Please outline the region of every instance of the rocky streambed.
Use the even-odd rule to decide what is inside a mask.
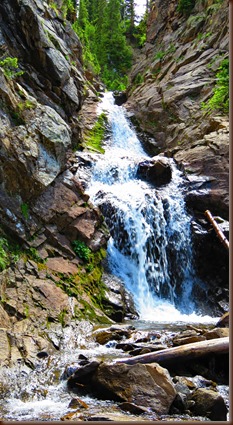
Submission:
[[[142,357],[148,353],[156,353],[179,347],[186,347],[188,343],[194,346],[199,342],[208,341],[226,341],[229,332],[226,316],[222,322],[209,324],[200,324],[145,322],[139,320],[108,326],[95,327],[84,321],[64,329],[60,347],[56,352],[38,350],[30,367],[19,361],[13,368],[2,368],[0,377],[1,407],[1,420],[24,420],[119,421],[149,421],[183,420],[206,421],[226,421],[228,417],[229,402],[228,389],[228,353],[223,351],[216,353],[212,352],[195,358],[189,357],[169,363],[159,362],[127,364],[127,359]]]

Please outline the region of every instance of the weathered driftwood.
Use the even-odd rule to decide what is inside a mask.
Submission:
[[[229,337],[220,338],[192,343],[176,347],[173,347],[145,354],[127,358],[116,359],[116,362],[129,364],[144,363],[152,363],[154,362],[159,363],[162,365],[169,364],[173,362],[182,361],[204,356],[208,354],[224,354],[229,352]]]
[[[223,244],[228,250],[229,248],[229,242],[222,231],[218,225],[216,221],[209,210],[206,210],[205,213],[206,216],[212,225],[218,237]]]

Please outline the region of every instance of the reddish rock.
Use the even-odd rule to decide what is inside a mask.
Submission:
[[[54,258],[48,258],[47,262],[46,263],[47,268],[48,268],[56,272],[64,274],[72,274],[70,275],[77,274],[78,272],[78,267],[74,264],[66,260],[62,257],[58,257]]]

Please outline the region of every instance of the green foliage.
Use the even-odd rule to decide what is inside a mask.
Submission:
[[[25,110],[30,109],[34,109],[36,106],[35,102],[32,101],[28,99],[24,100],[26,101],[19,102],[17,105],[17,108],[19,112],[23,112]]]
[[[91,251],[86,245],[84,242],[77,240],[76,240],[72,242],[74,252],[79,256],[79,258],[87,262],[88,261],[90,257]]]
[[[178,5],[178,11],[185,15],[189,15],[191,11],[195,5],[195,0],[179,0]]]
[[[94,126],[89,132],[86,142],[86,146],[95,150],[96,150],[101,153],[104,153],[104,149],[102,148],[102,144],[104,137],[106,126],[107,119],[105,113],[101,113],[98,117],[98,118]]]
[[[22,203],[21,206],[21,211],[25,219],[28,219],[29,217],[29,209],[28,204],[24,203]]]
[[[36,248],[32,247],[29,248],[24,251],[21,252],[25,255],[26,255],[27,258],[29,258],[38,263],[44,263],[44,261],[40,256],[37,251]]]
[[[2,67],[5,76],[11,79],[13,79],[23,74],[23,71],[17,71],[18,67],[18,60],[15,56],[15,58],[9,57],[4,58],[6,59],[0,60],[0,67]]]
[[[209,33],[200,33],[197,35],[197,39],[200,40],[204,40],[211,36],[212,34],[212,32],[207,32]]]
[[[189,16],[189,18],[187,20],[187,26],[190,27],[194,27],[198,25],[199,23],[204,22],[205,22],[206,18],[206,13],[204,12],[202,13],[196,14]]]
[[[154,57],[154,59],[160,59],[160,60],[164,58],[166,56],[166,52],[162,51],[160,51],[156,53]]]
[[[58,8],[56,3],[54,2],[49,2],[48,4],[51,9],[52,9],[57,13],[58,12]]]
[[[104,310],[103,304],[105,299],[105,291],[106,287],[102,281],[102,267],[101,263],[107,252],[103,249],[101,249],[94,253],[90,251],[88,255],[88,259],[85,263],[84,267],[82,266],[76,275],[68,277],[64,275],[60,274],[60,281],[55,284],[60,287],[70,296],[75,297],[82,306],[81,308],[76,306],[75,309],[75,317],[82,319],[82,318],[90,320],[92,322],[101,322],[105,323],[109,321],[107,318],[97,314],[95,308]],[[61,323],[64,322],[64,315],[60,314],[59,317]],[[86,246],[84,243],[81,247],[80,253]],[[79,243],[76,245],[80,247],[80,241],[76,241]]]
[[[121,15],[122,0],[80,0],[79,5],[79,11],[77,20],[73,23],[73,28],[80,38],[83,45],[83,57],[84,67],[94,73],[100,76],[102,80],[109,90],[124,90],[128,84],[128,80],[126,75],[131,66],[132,58],[132,53],[131,49],[127,43],[125,33],[125,22]],[[132,7],[132,2],[128,5]]]
[[[12,262],[16,262],[18,260],[20,253],[19,246],[14,243],[9,242],[5,237],[0,236],[0,271],[2,271],[9,266]]]
[[[229,113],[229,59],[227,58],[222,61],[220,65],[216,74],[216,83],[213,96],[206,102],[208,103],[202,103],[202,108],[210,111],[213,110],[219,110],[227,114]]]
[[[139,73],[138,73],[135,78],[134,81],[135,84],[138,85],[142,84],[144,80],[143,76]]]
[[[65,327],[66,323],[66,320],[65,320],[67,313],[67,309],[65,308],[66,309],[62,309],[59,314],[58,317],[58,319],[59,323],[63,326],[61,327]]]
[[[62,7],[62,11],[64,18],[67,18],[68,20],[72,20],[72,17],[76,9],[76,1],[74,0],[63,0]]]
[[[0,236],[0,271],[3,271],[7,266],[9,262],[8,254],[7,252],[9,248],[8,243],[8,242],[5,238],[1,238]]]

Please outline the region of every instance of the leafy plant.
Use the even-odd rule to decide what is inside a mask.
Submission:
[[[64,18],[66,18],[70,20],[72,20],[72,16],[74,13],[76,9],[76,1],[74,0],[63,0],[62,6],[62,10]]]
[[[32,101],[28,99],[25,99],[27,100],[18,103],[17,106],[18,110],[21,112],[27,109],[34,109],[36,106],[36,104]]]
[[[28,219],[29,217],[29,208],[27,204],[26,203],[22,203],[21,206],[21,211],[25,219]]]
[[[84,242],[77,240],[76,240],[72,242],[74,252],[79,256],[79,258],[87,262],[88,261],[90,257],[91,251],[86,245]]]
[[[216,74],[216,85],[214,89],[214,93],[212,97],[207,101],[207,103],[202,102],[202,107],[203,109],[212,110],[220,110],[225,113],[229,113],[229,59],[227,58],[222,61],[220,65]]]
[[[58,316],[58,320],[59,322],[62,326],[63,327],[65,326],[66,322],[65,318],[67,314],[67,309],[65,308],[61,310]]]
[[[8,253],[7,255],[8,244],[7,240],[4,238],[0,238],[0,271],[2,271],[7,267],[8,263]]]
[[[182,13],[182,14],[189,15],[191,11],[195,5],[195,0],[179,0],[178,5],[178,11]]]
[[[27,249],[24,252],[28,258],[30,258],[36,262],[41,263],[45,262],[44,261],[39,255],[37,250],[35,249],[37,248],[31,247]]]
[[[138,85],[142,84],[144,80],[143,76],[139,73],[138,73],[135,78],[134,81],[135,84]]]
[[[23,74],[25,72],[21,71],[17,71],[18,67],[18,60],[15,56],[14,58],[10,57],[6,57],[6,58],[0,61],[0,67],[2,67],[5,76],[11,79],[13,79]]]
[[[154,57],[154,59],[163,59],[166,54],[166,52],[162,51],[160,51],[156,53]]]

